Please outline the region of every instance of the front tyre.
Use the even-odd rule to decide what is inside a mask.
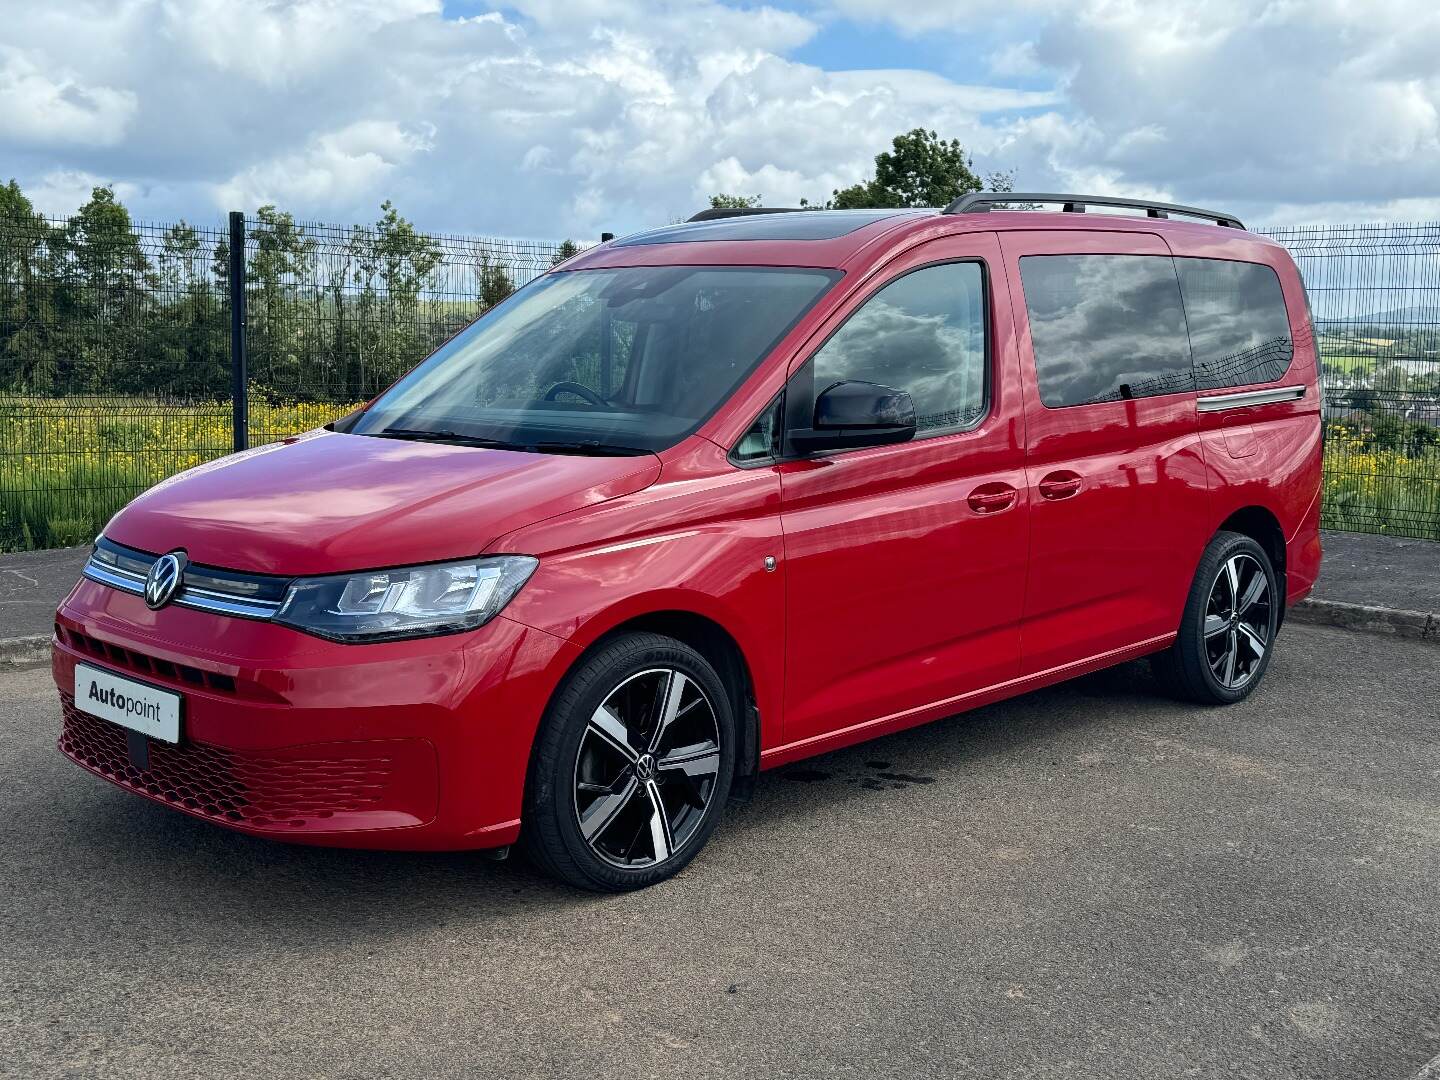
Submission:
[[[1222,530],[1207,545],[1188,596],[1178,636],[1171,648],[1153,657],[1152,665],[1159,683],[1176,696],[1205,704],[1229,704],[1245,699],[1260,682],[1268,665],[1279,621],[1281,603],[1274,570],[1266,550],[1248,536]]]
[[[709,661],[679,640],[648,632],[624,634],[600,645],[565,678],[551,703],[537,736],[528,779],[522,842],[533,861],[553,876],[580,888],[619,892],[644,887],[674,875],[696,855],[714,828],[729,791],[735,758],[736,730],[730,694]]]

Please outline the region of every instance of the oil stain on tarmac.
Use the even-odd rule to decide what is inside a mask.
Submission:
[[[855,773],[847,772],[837,774],[810,767],[798,767],[785,770],[781,775],[786,780],[807,783],[821,782],[837,778],[844,783],[857,784],[865,790],[886,790],[899,789],[918,784],[928,784],[936,781],[933,777],[890,771],[891,763],[884,761],[869,761],[865,763],[868,773]]]

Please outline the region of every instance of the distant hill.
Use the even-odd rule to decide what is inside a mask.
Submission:
[[[1427,305],[1415,304],[1374,313],[1326,321],[1357,325],[1389,325],[1440,324],[1440,298]]]

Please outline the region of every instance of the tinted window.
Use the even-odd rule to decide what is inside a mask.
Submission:
[[[1280,378],[1287,369],[1293,354],[1291,331],[1279,280],[1273,268],[1258,264],[1195,258],[1180,258],[1175,260],[1184,299],[1198,388],[1211,389],[1267,382]]]
[[[1045,405],[1052,408],[1174,393],[1193,389],[1191,358],[1176,272],[1169,256],[1095,255],[1027,256],[1019,260],[1041,396]]]
[[[526,447],[570,443],[564,450],[657,450],[673,445],[707,419],[838,276],[837,272],[807,269],[678,266],[601,269],[545,274],[452,339],[370,406],[350,429],[354,434],[495,443]]]
[[[914,401],[919,434],[938,434],[974,426],[985,412],[985,328],[984,275],[979,263],[953,263],[916,270],[885,286],[856,311],[813,357],[814,392],[818,394],[837,381],[854,380],[872,382],[908,392]]]

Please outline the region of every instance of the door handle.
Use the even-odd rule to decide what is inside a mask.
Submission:
[[[994,514],[1010,508],[1015,502],[1018,494],[1014,488],[1001,483],[985,484],[971,492],[967,500],[972,510],[978,514]]]
[[[1046,475],[1039,483],[1038,488],[1042,498],[1051,501],[1072,497],[1080,492],[1082,485],[1082,480],[1078,474],[1067,471],[1060,471]]]

